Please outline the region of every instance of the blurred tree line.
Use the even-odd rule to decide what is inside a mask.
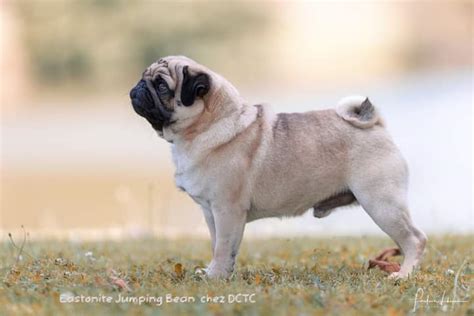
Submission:
[[[426,2],[421,1],[385,3],[359,2],[337,3],[295,1],[253,1],[91,0],[6,0],[2,9],[7,8],[15,22],[15,41],[7,42],[9,73],[18,73],[16,84],[16,91],[10,99],[16,100],[27,91],[33,93],[100,93],[108,92],[125,94],[147,66],[160,57],[173,54],[186,55],[214,69],[237,85],[243,92],[246,87],[264,89],[311,89],[367,82],[422,71],[464,69],[472,67],[472,1]]]
[[[251,46],[257,36],[267,31],[272,22],[269,6],[257,3],[219,2],[215,1],[191,2],[106,0],[21,1],[14,2],[14,11],[20,23],[22,41],[28,57],[27,64],[34,83],[45,88],[60,88],[64,86],[84,85],[91,89],[105,89],[113,87],[126,87],[139,76],[146,66],[162,56],[173,54],[186,55],[210,66],[223,65],[230,71],[237,70],[243,65],[232,65],[232,56],[245,52],[244,48]],[[251,52],[253,56],[264,58],[265,52],[259,48]]]

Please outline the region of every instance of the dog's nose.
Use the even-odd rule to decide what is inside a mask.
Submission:
[[[146,86],[146,82],[142,79],[130,90],[129,94],[131,102],[134,107],[138,107],[151,108],[154,106],[152,98]]]
[[[133,87],[135,88],[132,88],[129,94],[131,100],[132,98],[132,100],[135,99],[137,96],[137,87]]]
[[[150,122],[154,129],[161,131],[165,125],[169,124],[171,118],[172,112],[164,107],[160,100],[155,101],[152,96],[147,86],[146,82],[142,79],[131,89],[129,94],[133,108],[137,114],[143,117]]]
[[[129,94],[129,95],[132,100],[138,97],[139,95],[139,91],[146,88],[146,84],[144,80],[142,78],[131,90]]]

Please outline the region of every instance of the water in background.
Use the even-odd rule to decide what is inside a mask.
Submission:
[[[126,92],[116,100],[90,101],[97,104],[84,108],[72,106],[30,109],[2,118],[2,184],[0,229],[14,231],[23,223],[36,237],[53,236],[76,238],[89,238],[139,236],[151,234],[159,236],[207,235],[207,229],[199,208],[184,194],[173,187],[173,168],[167,143],[159,139],[145,122],[133,113]],[[342,89],[329,94],[254,95],[251,99],[273,103],[276,111],[303,111],[332,106],[343,96],[351,94],[366,94],[378,106],[394,139],[407,159],[411,173],[409,199],[412,214],[415,222],[427,233],[465,233],[473,231],[472,184],[472,81],[470,70],[448,73],[421,75],[398,82],[382,83],[378,86]],[[264,219],[249,224],[245,234],[255,236],[284,235],[365,234],[382,233],[360,207],[341,208],[325,219],[315,219],[310,211],[302,217],[289,219]]]

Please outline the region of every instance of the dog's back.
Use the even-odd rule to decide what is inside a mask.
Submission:
[[[319,202],[348,190],[349,182],[357,163],[365,164],[373,160],[382,159],[386,154],[393,155],[398,159],[401,155],[383,126],[382,119],[374,107],[367,98],[357,97],[343,99],[335,109],[320,110],[301,113],[278,113],[272,123],[272,135],[265,136],[271,140],[266,154],[260,157],[266,161],[258,172],[254,189],[254,207],[265,206],[266,210],[259,210],[258,214],[269,216],[292,215],[299,215]]]

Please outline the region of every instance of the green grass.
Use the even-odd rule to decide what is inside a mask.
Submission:
[[[18,251],[7,241],[0,245],[0,269],[2,280],[0,284],[0,313],[45,315],[70,314],[90,315],[94,314],[183,315],[188,314],[243,315],[404,315],[412,311],[417,290],[422,287],[425,297],[430,294],[430,299],[453,298],[455,274],[459,273],[456,291],[457,298],[469,302],[452,305],[420,305],[416,314],[473,315],[472,284],[473,279],[472,252],[473,236],[440,236],[430,238],[425,258],[419,271],[407,280],[389,280],[381,270],[367,270],[367,261],[384,248],[394,246],[388,239],[369,237],[331,238],[306,238],[247,240],[242,245],[236,273],[229,281],[210,281],[195,272],[197,267],[204,267],[210,259],[209,241],[205,240],[136,240],[121,242],[72,243],[55,241],[26,243],[22,260],[16,261]],[[60,294],[98,296],[152,296],[191,296],[197,298],[195,303],[134,304],[96,303],[60,303]],[[227,300],[229,294],[254,294],[255,303],[200,303],[201,296],[223,296]],[[131,290],[122,289],[115,280],[124,280]],[[92,252],[92,256],[86,256],[86,252]]]

